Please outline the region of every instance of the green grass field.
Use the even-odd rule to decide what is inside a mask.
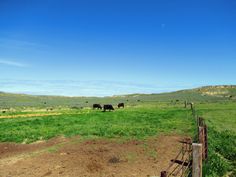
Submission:
[[[209,140],[209,160],[204,166],[204,171],[206,175],[213,176],[223,176],[228,173],[232,176],[236,176],[236,117],[236,102],[220,102],[218,103],[208,103],[200,104],[196,106],[197,114],[204,117],[209,128],[208,132]]]
[[[229,96],[224,89],[223,95],[211,96],[206,96],[202,93],[204,90],[184,91],[163,94],[139,95],[131,95],[123,97],[92,98],[44,97],[38,97],[22,95],[13,95],[1,94],[5,96],[0,96],[0,105],[6,112],[0,112],[0,116],[8,116],[27,115],[19,118],[0,118],[0,142],[31,143],[40,140],[46,140],[58,136],[70,136],[79,135],[85,138],[94,138],[131,139],[142,139],[163,134],[183,135],[195,137],[196,132],[196,124],[190,110],[183,108],[184,99],[194,101],[197,115],[201,116],[205,119],[208,126],[209,146],[209,159],[204,165],[204,176],[214,177],[227,175],[236,176],[236,104],[235,99],[229,99]],[[97,110],[91,110],[92,103],[109,103],[116,104],[121,101],[126,103],[125,109],[117,109],[113,112],[104,112]],[[230,88],[230,94],[234,96],[235,91]],[[61,115],[43,115],[43,114],[59,113]],[[47,108],[54,108],[48,112]],[[136,101],[140,98],[140,102]],[[29,116],[35,114],[37,116]],[[214,87],[214,94],[216,90]]]
[[[36,117],[0,119],[0,141],[5,142],[16,142],[20,143],[23,142],[30,143],[38,140],[51,138],[59,135],[68,136],[79,135],[89,137],[96,136],[110,138],[143,138],[156,135],[163,133],[176,134],[193,135],[193,130],[194,122],[191,116],[191,112],[178,106],[169,106],[162,104],[148,104],[139,106],[129,107],[122,109],[118,109],[113,112],[104,112],[97,110],[88,109],[78,110],[70,110],[58,111],[62,115]],[[14,114],[21,114],[23,113],[17,112]],[[12,115],[12,113],[7,115]]]

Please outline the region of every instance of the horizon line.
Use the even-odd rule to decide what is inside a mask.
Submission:
[[[9,92],[1,91],[0,89],[0,93],[11,94],[25,95],[30,96],[41,96],[60,97],[72,97],[70,98],[77,97],[89,97],[87,98],[94,97],[100,98],[111,97],[117,97],[133,95],[147,95],[160,94],[176,92],[181,91],[196,89],[207,87],[236,87],[236,85],[232,84],[224,84],[220,85],[219,84],[215,85],[207,85],[196,87],[189,88],[183,89],[178,89],[170,91],[162,91],[154,93],[140,93],[142,92],[137,93],[133,92],[135,93],[121,94],[112,95],[100,96],[95,96],[77,95],[71,95],[73,96],[66,95],[62,95],[44,94],[36,94],[24,92]]]

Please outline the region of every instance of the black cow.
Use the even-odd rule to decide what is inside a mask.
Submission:
[[[93,109],[102,109],[102,106],[99,104],[93,104]]]
[[[110,110],[114,110],[113,106],[109,104],[108,105],[104,105],[103,108],[104,113],[106,110],[112,111]]]
[[[124,108],[124,103],[119,103],[118,106],[118,108],[122,108],[120,107]]]

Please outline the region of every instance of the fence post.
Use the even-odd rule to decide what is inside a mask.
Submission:
[[[204,146],[205,148],[204,155],[205,153],[205,160],[209,159],[208,158],[208,138],[207,125],[204,125],[204,138],[205,142]]]
[[[184,108],[187,108],[187,101],[185,101],[184,104]]]
[[[198,117],[199,121],[198,122],[198,126],[204,126],[205,124],[204,119],[202,117]]]
[[[194,103],[190,103],[192,114],[194,118],[196,116],[196,112],[194,111],[196,111],[194,105]]]
[[[192,177],[202,177],[202,144],[193,143],[192,145],[193,151],[193,156],[192,171]]]
[[[195,103],[190,103],[191,110],[193,110],[193,104]]]
[[[205,144],[206,144],[205,141],[205,131],[204,127],[201,127],[200,125],[199,130],[199,136],[198,134],[199,138],[199,143],[202,144],[202,158],[204,161],[206,157],[205,156],[205,150],[206,152],[205,147],[206,149]]]

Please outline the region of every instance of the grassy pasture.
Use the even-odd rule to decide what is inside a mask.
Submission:
[[[98,136],[108,138],[143,138],[160,134],[161,133],[183,134],[192,135],[194,122],[191,116],[191,112],[179,106],[171,106],[166,104],[162,104],[142,104],[138,106],[131,106],[124,109],[117,109],[113,112],[104,112],[97,110],[86,109],[78,110],[63,110],[53,111],[61,113],[61,115],[43,116],[20,118],[14,118],[0,119],[0,141],[4,142],[8,141],[22,143],[20,142],[30,143],[38,140],[51,138],[59,135],[68,136],[79,135],[89,137]],[[22,114],[21,112],[17,112],[14,114]],[[29,112],[24,115],[30,114]]]
[[[144,95],[146,94],[136,94],[124,96],[100,98],[94,98],[78,97],[70,98],[66,97],[34,96],[19,95],[0,93],[0,108],[3,109],[7,108],[5,113],[0,112],[0,116],[12,116],[21,115],[24,117],[14,118],[0,118],[0,142],[5,142],[30,143],[39,140],[45,140],[57,136],[70,136],[79,135],[86,138],[94,138],[99,137],[103,138],[128,139],[143,139],[161,134],[176,134],[190,136],[194,137],[196,129],[195,122],[189,109],[183,109],[183,103],[185,100],[194,101],[197,115],[204,117],[208,126],[209,146],[209,159],[204,166],[204,176],[210,177],[231,176],[236,176],[236,94],[236,89],[231,87],[228,93],[225,87],[220,93],[220,88],[213,88],[214,93],[219,91],[220,95],[212,96],[207,95],[209,88],[205,88],[199,91],[199,89],[174,92],[170,93]],[[115,105],[119,102],[125,102],[127,108],[104,113],[100,111],[89,108],[94,103],[110,103]],[[46,115],[51,113],[58,113],[61,115]],[[47,112],[46,108],[54,108]],[[230,99],[229,95],[234,95]],[[70,108],[75,107],[75,109]]]
[[[167,102],[141,102],[137,104],[130,104],[124,109],[117,109],[113,112],[103,112],[99,110],[92,110],[91,108],[79,109],[69,109],[68,107],[57,109],[56,107],[52,112],[37,108],[33,109],[19,110],[0,115],[25,115],[27,117],[16,118],[4,118],[0,119],[0,141],[5,142],[30,143],[39,140],[45,140],[57,136],[70,136],[79,135],[85,138],[97,138],[95,137],[106,138],[129,139],[143,139],[161,134],[176,134],[189,136],[193,137],[196,129],[194,120],[189,109],[184,109],[182,102],[175,104]],[[203,102],[195,102],[197,114],[204,117],[209,128],[209,160],[204,166],[204,176],[214,177],[223,176],[228,173],[233,177],[236,173],[234,170],[236,166],[236,117],[236,103],[232,101],[220,101],[215,103]],[[59,113],[61,115],[44,115],[44,114]],[[28,117],[27,115],[35,114],[37,116]],[[42,114],[45,116],[38,116],[38,114]]]
[[[234,102],[228,101],[228,102],[208,103],[197,104],[196,106],[197,114],[204,116],[207,122],[207,124],[219,131],[229,130],[235,133],[236,133],[236,102]]]
[[[208,103],[199,104],[196,106],[197,114],[204,117],[208,126],[209,146],[209,158],[208,162],[204,166],[204,172],[205,176],[223,176],[228,173],[229,176],[236,176],[236,103],[234,102],[226,101],[228,102]]]

